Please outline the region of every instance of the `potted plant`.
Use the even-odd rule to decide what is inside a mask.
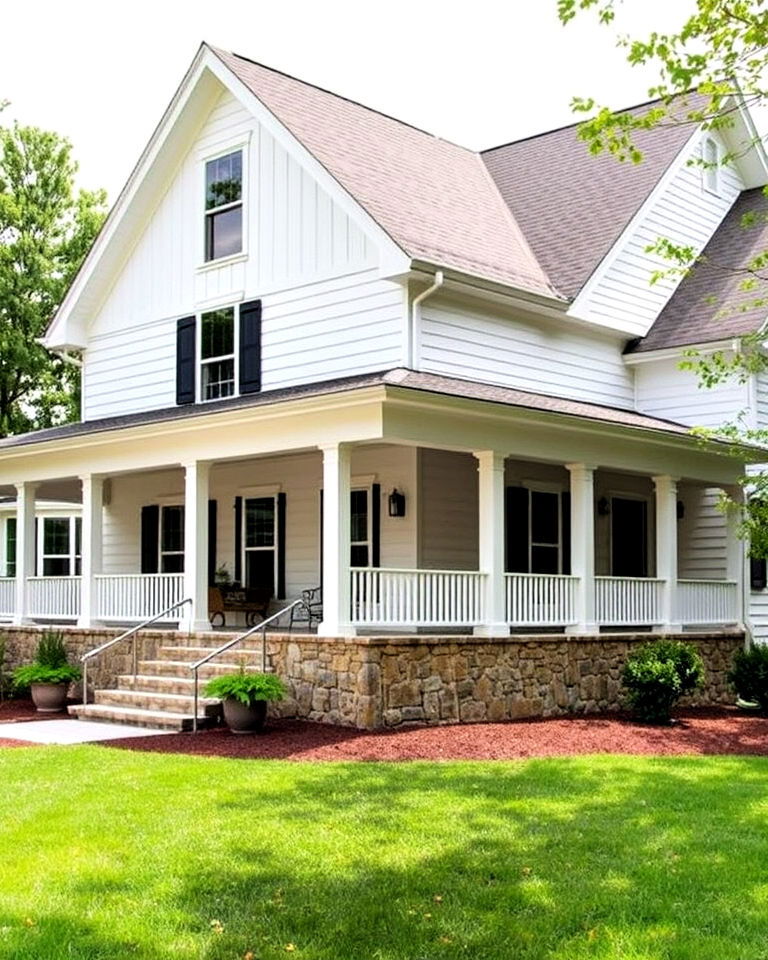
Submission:
[[[69,685],[81,678],[81,670],[77,667],[69,664],[61,633],[46,631],[42,636],[38,644],[35,660],[32,664],[19,667],[13,672],[13,680],[16,688],[30,688],[32,699],[38,712],[45,713],[60,712],[65,709]]]
[[[232,732],[238,734],[257,732],[263,728],[266,718],[268,702],[282,700],[286,694],[285,686],[280,678],[274,674],[268,674],[256,672],[246,672],[242,664],[238,672],[217,676],[208,681],[205,688],[205,696],[222,700],[224,719]]]
[[[214,585],[220,588],[226,588],[232,586],[232,579],[226,565],[222,564],[215,570],[214,577]]]

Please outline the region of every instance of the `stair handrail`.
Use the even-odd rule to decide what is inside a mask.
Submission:
[[[300,597],[277,612],[211,652],[196,662],[188,666],[194,672],[194,693],[192,729],[194,734],[198,732],[199,673],[199,668],[260,630],[262,631],[261,661],[261,671],[265,673],[266,665],[266,629],[269,624],[277,620],[295,607],[305,603]]]
[[[136,634],[141,630],[162,619],[175,610],[188,604],[192,604],[192,598],[186,598],[170,606],[157,614],[130,628],[121,634],[90,650],[83,654],[80,659],[83,664],[83,706],[87,705],[88,688],[87,684],[88,664],[89,660],[97,656],[104,651]],[[132,664],[134,680],[137,675],[137,652],[136,643],[134,638],[132,653]]]

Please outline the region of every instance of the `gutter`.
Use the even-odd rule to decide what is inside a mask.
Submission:
[[[437,270],[434,275],[434,283],[414,298],[411,305],[411,313],[409,335],[409,341],[407,348],[406,367],[418,370],[420,365],[420,338],[419,334],[421,314],[420,305],[444,285],[444,274],[442,270]]]

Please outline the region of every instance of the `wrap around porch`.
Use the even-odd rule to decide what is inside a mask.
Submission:
[[[4,576],[0,578],[0,616],[12,622],[75,622],[82,626],[141,622],[189,597],[192,611],[180,628],[209,629],[209,590],[226,575],[233,590],[267,589],[276,609],[306,590],[322,589],[321,636],[343,637],[362,632],[432,630],[499,636],[512,632],[552,631],[583,635],[616,628],[670,631],[705,626],[731,626],[742,622],[743,549],[730,522],[715,509],[716,489],[693,479],[625,472],[592,464],[518,460],[493,451],[463,452],[406,445],[336,443],[292,454],[170,465],[167,469],[16,484],[14,504],[2,518]],[[49,537],[51,511],[40,506],[53,499],[71,503],[68,537],[61,523]]]

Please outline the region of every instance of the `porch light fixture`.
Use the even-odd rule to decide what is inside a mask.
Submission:
[[[610,502],[607,497],[603,496],[598,500],[597,505],[597,509],[598,515],[602,516],[606,516],[610,515]]]
[[[389,516],[398,518],[406,516],[406,500],[405,495],[401,493],[395,488],[388,497],[388,512]]]
[[[676,516],[678,521],[683,520],[685,516],[685,503],[681,500],[677,500],[676,507]]]

